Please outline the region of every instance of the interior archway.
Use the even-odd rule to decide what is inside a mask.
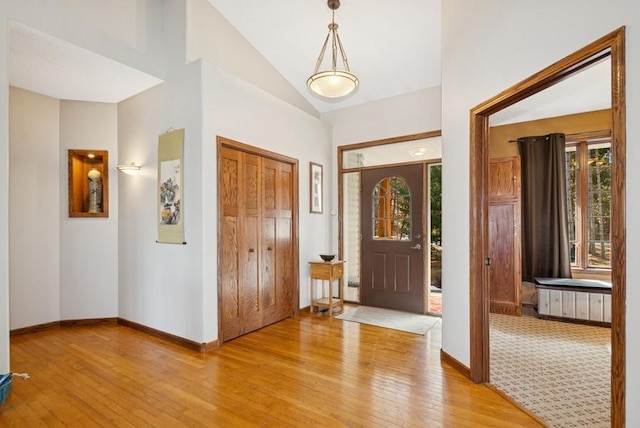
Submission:
[[[612,259],[612,317],[611,336],[612,344],[611,367],[611,421],[612,427],[624,427],[625,401],[625,326],[626,276],[625,197],[625,159],[626,139],[624,26],[614,31],[477,106],[471,110],[470,187],[470,281],[471,301],[470,308],[471,358],[470,371],[471,379],[476,382],[488,382],[490,378],[489,361],[489,270],[485,262],[489,254],[488,223],[489,131],[489,117],[494,114],[577,73],[607,57],[611,58],[612,149],[613,156],[612,171],[614,184],[611,197],[612,211],[611,225]]]

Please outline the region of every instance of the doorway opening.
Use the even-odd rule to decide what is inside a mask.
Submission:
[[[625,156],[626,138],[624,46],[624,26],[525,80],[511,87],[471,110],[470,195],[471,204],[470,243],[470,282],[471,296],[470,321],[471,353],[470,378],[476,382],[489,382],[489,317],[490,271],[485,262],[489,253],[488,207],[489,203],[488,181],[489,173],[489,120],[490,116],[563,80],[578,73],[608,57],[611,61],[612,166],[611,221],[612,310],[611,335],[611,425],[615,427],[624,426],[625,403],[625,339],[626,249],[624,204],[625,196]]]
[[[339,235],[339,251],[341,259],[347,260],[345,267],[344,296],[346,301],[361,304],[369,304],[363,297],[363,272],[370,276],[373,270],[364,266],[367,255],[363,256],[365,235],[370,232],[370,243],[385,245],[399,245],[407,247],[402,257],[394,256],[394,260],[408,260],[419,254],[420,272],[412,275],[419,278],[421,291],[416,298],[420,307],[419,312],[439,315],[442,302],[440,265],[441,253],[440,247],[441,233],[440,223],[441,217],[441,142],[440,131],[425,133],[338,147]],[[393,196],[393,179],[387,182],[390,192],[384,199],[374,198],[374,186],[367,192],[363,191],[363,185],[367,175],[371,175],[391,167],[405,168],[412,165],[421,167],[420,194],[417,199],[414,190],[411,199],[419,201],[418,212],[409,217],[418,217],[420,231],[414,230],[403,235],[402,221],[397,222],[399,226],[394,239],[393,219],[380,217],[381,209],[396,210],[400,220],[402,210],[398,198]],[[370,212],[363,221],[364,206]],[[434,198],[430,197],[432,187],[437,193]],[[385,230],[380,227],[389,225],[387,237]],[[438,250],[436,255],[432,250],[434,246]],[[378,250],[375,257],[382,257]],[[437,280],[437,288],[431,285]],[[389,175],[381,174],[380,179]],[[434,227],[437,233],[433,236]],[[431,214],[432,208],[436,214]],[[370,213],[375,213],[379,218]]]

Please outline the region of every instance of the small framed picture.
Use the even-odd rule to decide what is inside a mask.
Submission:
[[[310,162],[310,213],[323,213],[323,168],[321,164]]]

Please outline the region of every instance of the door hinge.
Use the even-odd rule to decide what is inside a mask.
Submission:
[[[490,258],[486,258],[485,260],[485,264],[486,266],[490,266],[491,264],[491,260]]]

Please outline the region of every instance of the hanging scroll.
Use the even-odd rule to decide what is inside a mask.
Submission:
[[[184,231],[183,170],[183,156],[184,128],[170,131],[159,136],[158,149],[158,242],[165,243],[185,244]]]

